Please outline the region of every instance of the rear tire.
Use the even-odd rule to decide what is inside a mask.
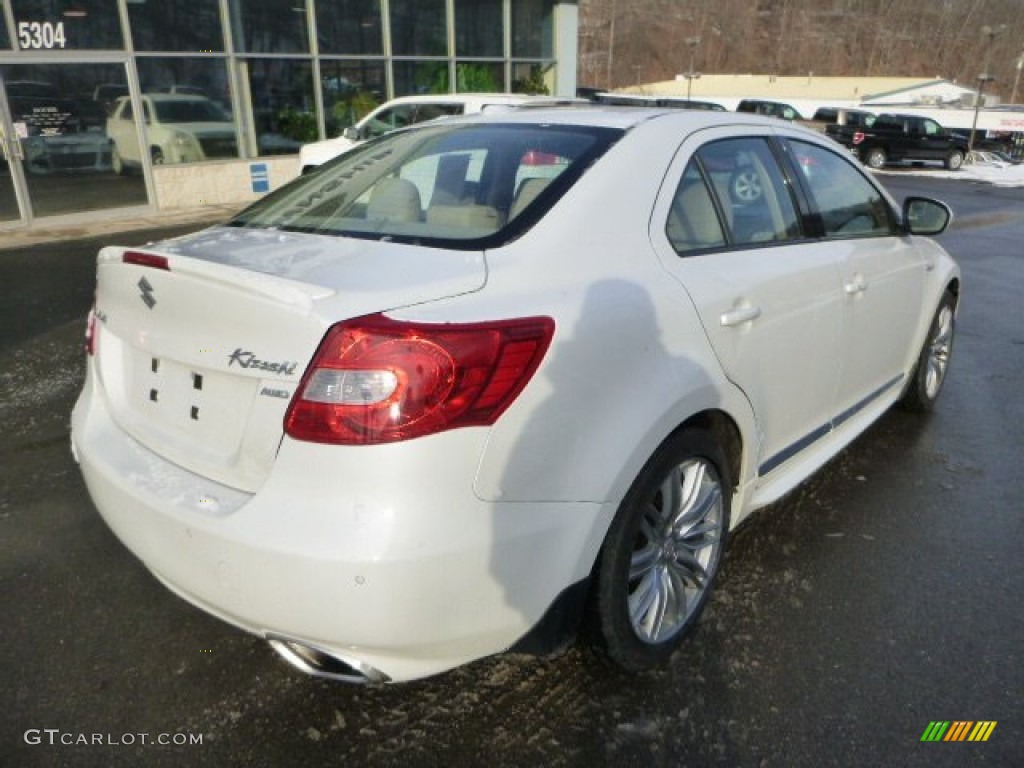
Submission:
[[[600,551],[592,598],[598,641],[610,659],[629,671],[639,671],[665,662],[679,646],[700,615],[709,596],[722,557],[730,518],[731,486],[725,456],[708,432],[691,428],[667,438],[644,467],[623,500]]]
[[[947,291],[940,302],[914,369],[900,403],[904,409],[916,412],[928,412],[932,410],[943,386],[952,352],[955,328],[955,314],[956,298],[951,292]]]
[[[883,168],[887,160],[886,152],[881,147],[873,147],[867,151],[864,157],[864,164],[875,170]]]
[[[954,150],[948,156],[944,164],[947,169],[952,170],[959,170],[962,166],[964,162],[964,154],[958,150]]]

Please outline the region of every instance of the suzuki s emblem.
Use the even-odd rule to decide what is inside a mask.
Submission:
[[[157,302],[153,296],[154,290],[153,286],[147,281],[145,277],[142,277],[137,284],[137,285],[141,292],[142,301],[146,304],[149,309],[152,309]]]

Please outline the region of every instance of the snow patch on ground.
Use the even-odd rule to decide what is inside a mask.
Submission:
[[[882,172],[903,175],[908,174],[926,176],[933,178],[945,178],[962,181],[990,184],[1001,187],[1024,187],[1024,164],[1002,168],[993,166],[971,165],[964,165],[960,170],[949,171],[932,167],[912,167]]]

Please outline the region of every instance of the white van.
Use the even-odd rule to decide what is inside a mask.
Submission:
[[[337,137],[304,145],[300,148],[299,158],[300,172],[304,174],[360,143],[398,128],[447,116],[469,114],[519,106],[528,103],[559,104],[566,100],[549,97],[502,93],[464,93],[460,94],[436,94],[398,97],[378,107]]]

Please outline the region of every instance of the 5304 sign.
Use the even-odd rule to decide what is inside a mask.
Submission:
[[[19,21],[17,26],[19,46],[23,50],[65,48],[66,44],[64,22]]]

